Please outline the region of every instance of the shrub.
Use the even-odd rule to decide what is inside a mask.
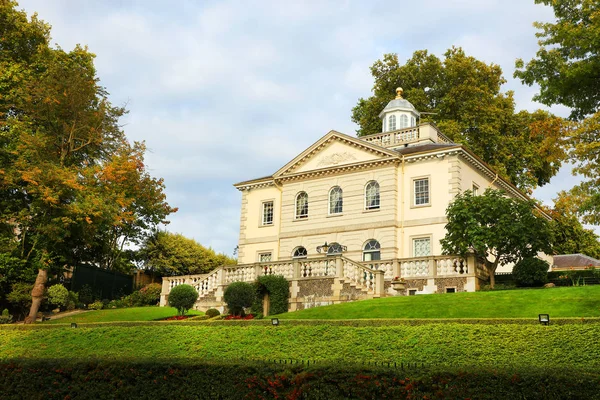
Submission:
[[[67,305],[69,298],[69,291],[61,284],[56,284],[49,287],[47,291],[48,300],[52,304],[61,307],[63,307]]]
[[[227,304],[230,314],[237,316],[244,316],[244,308],[252,306],[256,298],[255,289],[251,284],[244,282],[232,282],[227,288],[224,293],[224,299]]]
[[[142,298],[143,305],[156,305],[160,301],[160,297],[162,290],[161,284],[157,283],[150,283],[139,290]]]
[[[208,309],[205,313],[205,315],[209,317],[209,318],[213,318],[220,315],[220,313],[217,309],[211,308],[212,309]]]
[[[524,258],[515,265],[513,269],[513,276],[517,285],[523,287],[532,287],[541,286],[548,282],[548,274],[549,264],[545,261],[534,257],[529,258]]]
[[[257,314],[264,315],[263,304],[263,299],[265,295],[269,294],[269,301],[270,305],[269,310],[269,314],[272,315],[284,313],[288,311],[289,285],[288,281],[283,276],[277,275],[266,275],[258,277],[255,283],[256,298],[252,306],[252,311]]]
[[[17,282],[12,285],[12,291],[8,294],[7,299],[15,308],[12,310],[17,310],[18,314],[17,319],[19,320],[27,314],[28,310],[31,306],[32,299],[31,294],[33,288],[33,284],[22,282]]]
[[[79,299],[83,304],[87,305],[93,302],[94,301],[93,290],[91,286],[86,284],[80,288],[79,295]]]
[[[95,310],[100,310],[104,308],[104,304],[102,301],[98,300],[88,305],[88,309]]]
[[[71,310],[75,309],[80,302],[78,293],[69,290],[68,294],[68,298],[67,302],[66,307],[67,310]]]
[[[2,312],[2,314],[0,316],[0,324],[7,324],[12,323],[13,316],[9,314],[9,313],[8,309],[4,309]]]
[[[175,287],[170,291],[168,299],[169,305],[177,309],[179,315],[184,315],[194,304],[198,298],[198,293],[195,288],[189,285],[183,284]]]

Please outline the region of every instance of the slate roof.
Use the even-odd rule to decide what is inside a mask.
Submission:
[[[567,269],[572,267],[575,268],[584,268],[590,265],[596,266],[600,266],[600,260],[591,257],[584,254],[579,253],[577,254],[557,255],[553,257],[553,269]]]

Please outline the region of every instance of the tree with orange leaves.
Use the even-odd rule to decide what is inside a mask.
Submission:
[[[26,323],[34,320],[43,297],[49,271],[58,274],[64,266],[72,266],[85,261],[107,268],[116,268],[127,243],[139,242],[145,233],[161,223],[167,223],[166,217],[175,210],[166,201],[162,179],[151,178],[143,164],[144,144],[129,144],[117,121],[126,111],[110,104],[106,90],[99,84],[93,61],[94,55],[85,48],[77,46],[69,52],[49,46],[50,27],[35,16],[29,19],[24,11],[18,11],[16,1],[0,0],[0,214],[0,253],[22,260],[27,266],[37,269],[38,273],[32,294],[32,306]]]

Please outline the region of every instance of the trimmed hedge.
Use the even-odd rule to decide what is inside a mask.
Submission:
[[[325,399],[438,398],[473,398],[482,399],[515,398],[539,399],[556,398],[574,398],[599,399],[600,373],[565,368],[558,370],[539,369],[531,370],[508,370],[504,371],[481,369],[457,370],[405,370],[394,368],[377,368],[341,365],[318,365],[310,367],[248,362],[237,364],[187,363],[146,361],[142,362],[88,362],[70,363],[49,360],[0,363],[0,384],[4,399],[93,399],[168,398],[237,399],[245,398],[254,399],[276,398],[291,399]]]
[[[529,257],[521,260],[513,267],[512,275],[517,285],[521,287],[539,287],[548,282],[548,272],[550,265],[544,260],[534,257]]]
[[[263,299],[265,295],[269,294],[270,308],[269,314],[273,315],[285,313],[288,311],[289,287],[289,283],[282,275],[262,275],[264,276],[259,276],[255,282],[256,294],[256,298],[252,306],[252,312],[257,313],[264,314],[263,305]]]

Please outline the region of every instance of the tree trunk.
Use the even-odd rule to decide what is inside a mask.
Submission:
[[[45,290],[45,285],[47,281],[47,271],[40,269],[37,276],[32,292],[32,304],[30,309],[29,316],[25,318],[24,324],[30,324],[35,322],[39,308],[41,304]]]
[[[493,289],[494,289],[495,281],[495,271],[490,269],[488,271],[490,279],[490,288]]]

